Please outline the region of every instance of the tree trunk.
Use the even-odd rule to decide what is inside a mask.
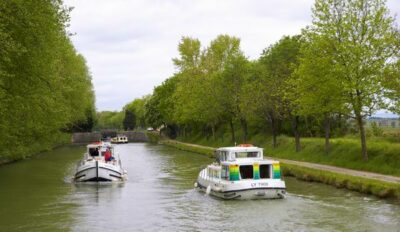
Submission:
[[[243,137],[243,142],[246,143],[247,141],[248,133],[248,129],[247,122],[246,120],[242,118],[241,120],[240,118],[241,126],[242,124],[243,134],[244,132]]]
[[[307,132],[310,137],[314,137],[311,128],[310,130],[310,125],[309,120],[307,116],[305,116],[305,122],[306,126],[305,124],[307,131]]]
[[[340,137],[341,136],[343,132],[342,121],[342,114],[339,113],[338,116],[338,126],[340,135],[339,133]]]
[[[299,152],[301,149],[300,138],[300,134],[298,130],[299,118],[299,116],[294,116],[293,120],[292,121],[292,128],[295,139],[295,144],[296,152]]]
[[[361,150],[364,161],[368,161],[367,147],[366,140],[365,130],[363,122],[363,119],[360,112],[355,112],[357,124],[359,129],[361,142]]]
[[[215,133],[215,127],[216,126],[212,125],[212,132],[213,140],[215,141],[216,140]]]
[[[272,136],[272,147],[275,148],[277,147],[277,133],[276,124],[276,120],[273,113],[270,113],[271,126]]]
[[[235,143],[236,142],[235,133],[234,125],[232,119],[230,122],[231,133],[232,139],[232,143]]]
[[[325,153],[328,154],[330,150],[330,118],[328,114],[325,114],[324,124],[325,132]]]

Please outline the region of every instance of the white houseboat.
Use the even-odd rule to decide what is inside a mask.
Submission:
[[[248,144],[244,144],[236,147],[224,147],[216,150],[217,162],[209,165],[200,172],[195,186],[208,194],[225,199],[262,199],[283,198],[286,193],[286,188],[285,183],[281,178],[280,166],[278,161],[263,159],[263,149]]]
[[[121,167],[121,161],[118,154],[115,154],[113,146],[108,142],[98,142],[87,145],[87,151],[84,155],[84,159],[78,163],[74,178],[75,182],[95,182],[106,181],[110,182],[115,181],[121,181],[125,180],[127,175],[125,170]]]
[[[115,143],[117,144],[124,143],[128,143],[128,139],[127,136],[123,135],[117,135],[117,136],[111,139],[111,143]]]

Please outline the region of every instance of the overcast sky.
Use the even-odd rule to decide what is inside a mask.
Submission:
[[[220,34],[227,34],[241,38],[241,48],[250,59],[258,58],[262,50],[278,40],[284,35],[292,35],[300,33],[301,29],[311,23],[311,8],[315,0],[165,0],[65,0],[65,5],[75,7],[71,14],[71,24],[69,31],[76,34],[71,38],[77,50],[86,58],[92,75],[96,98],[96,106],[98,111],[109,110],[120,110],[127,103],[144,95],[152,93],[153,88],[161,83],[175,72],[171,59],[178,56],[177,46],[182,36],[189,36],[200,39],[203,47],[208,46],[209,42]],[[388,5],[392,13],[400,14],[400,0],[389,0]]]

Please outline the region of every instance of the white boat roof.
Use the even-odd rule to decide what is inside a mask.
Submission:
[[[233,147],[223,147],[216,149],[218,150],[231,151],[236,152],[253,151],[262,151],[263,149],[264,148],[254,147],[256,146],[246,147],[242,147],[237,146]]]
[[[264,164],[279,164],[280,162],[276,160],[268,159],[258,159],[255,158],[251,159],[241,159],[231,160],[221,161],[221,164],[228,165],[236,164],[241,165],[252,165],[255,163],[257,163],[261,165]]]
[[[103,146],[103,144],[99,143],[91,143],[93,144],[88,144],[87,147],[90,148],[94,148]]]
[[[112,147],[112,144],[109,142],[96,142],[94,143],[89,144],[88,143],[87,148],[91,148],[106,147]]]

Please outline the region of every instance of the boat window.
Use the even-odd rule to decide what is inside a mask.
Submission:
[[[227,165],[223,165],[221,171],[221,178],[224,179],[229,179],[229,167]]]
[[[271,178],[270,174],[271,172],[271,165],[263,164],[265,165],[260,165],[260,178]]]
[[[235,154],[236,158],[255,158],[259,157],[258,152],[254,152],[255,151],[251,152],[236,152]]]
[[[89,152],[90,156],[99,156],[99,152],[97,148],[89,148]]]
[[[219,151],[218,150],[217,155],[219,161],[226,161],[227,159],[227,151]]]
[[[214,170],[214,178],[219,178],[219,172],[216,170]]]
[[[241,177],[241,179],[253,179],[253,165],[241,165],[239,168],[240,173]]]
[[[220,157],[221,161],[226,161],[226,151],[221,151],[220,153]]]

